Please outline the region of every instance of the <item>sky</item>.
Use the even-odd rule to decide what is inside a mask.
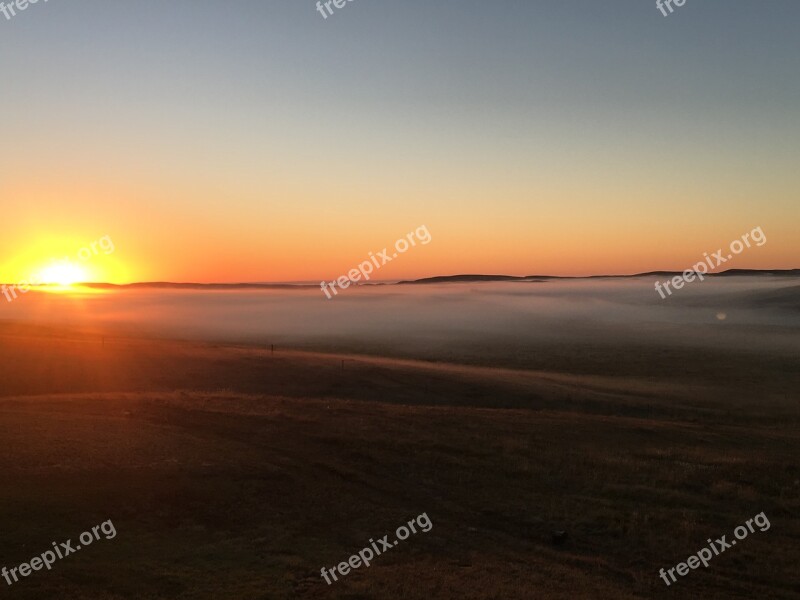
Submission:
[[[35,3],[9,20],[0,14],[1,97],[0,168],[0,281],[32,279],[54,260],[66,257],[80,264],[86,279],[118,283],[155,280],[212,282],[332,280],[423,225],[432,239],[382,267],[376,278],[401,279],[460,273],[583,275],[684,269],[759,226],[769,241],[737,256],[731,268],[800,268],[800,76],[800,4],[795,0],[690,0],[666,18],[650,0],[496,0],[353,0],[324,19],[312,0],[190,0],[118,2],[53,0]],[[104,237],[113,240],[113,253],[79,253]]]

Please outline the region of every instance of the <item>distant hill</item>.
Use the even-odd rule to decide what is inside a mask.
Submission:
[[[502,281],[511,281],[526,280],[526,277],[502,275],[490,275],[468,274],[463,275],[445,276],[436,276],[417,280],[399,281],[398,284],[419,284],[436,283],[459,282],[479,282]]]
[[[683,271],[652,271],[631,275],[595,275],[582,277],[574,276],[533,275],[525,276],[493,275],[468,274],[447,276],[438,276],[414,280],[400,281],[399,284],[421,284],[444,283],[475,282],[491,282],[514,281],[532,282],[551,280],[614,278],[663,277],[672,277],[682,275]],[[730,276],[800,276],[800,269],[768,270],[742,269],[730,269],[722,272],[706,275],[715,277]]]
[[[555,276],[551,275],[534,275],[520,276],[489,274],[464,274],[440,276],[394,282],[359,282],[354,285],[397,285],[449,283],[508,282],[522,282],[531,283],[558,280],[655,277],[668,278],[681,275],[683,271],[652,271],[630,275]],[[150,289],[225,290],[292,289],[319,288],[319,284],[315,283],[202,283],[140,282],[130,284],[82,283],[81,286],[96,289]],[[800,277],[800,269],[775,269],[767,270],[745,269],[731,269],[707,275],[707,277],[752,277],[759,276]]]
[[[730,269],[716,274],[719,276],[765,276],[763,275],[772,276],[800,276],[800,269],[767,270],[739,269]]]

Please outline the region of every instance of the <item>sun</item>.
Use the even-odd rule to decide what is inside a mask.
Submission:
[[[57,284],[61,286],[69,286],[78,283],[87,281],[86,272],[80,267],[70,263],[58,263],[43,269],[38,279],[42,284]]]

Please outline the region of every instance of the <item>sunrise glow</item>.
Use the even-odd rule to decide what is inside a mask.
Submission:
[[[88,278],[86,270],[72,263],[57,263],[46,268],[41,271],[36,281],[43,284],[56,284],[62,286],[71,286],[78,283],[87,281]]]

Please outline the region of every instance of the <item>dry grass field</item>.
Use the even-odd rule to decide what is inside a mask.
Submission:
[[[683,381],[671,375],[636,377],[534,371],[371,357],[182,342],[111,338],[65,331],[4,326],[0,332],[0,434],[2,565],[11,568],[109,518],[118,532],[8,587],[1,579],[7,598],[134,599],[469,599],[800,598],[800,460],[800,412],[796,406],[797,371],[762,383],[736,367]],[[671,567],[764,510],[772,528],[754,534],[668,588],[658,576],[659,569]],[[434,529],[415,535],[329,587],[319,574],[425,511]],[[744,358],[707,356],[707,365],[733,364]],[[564,543],[554,544],[553,531],[566,531]]]

